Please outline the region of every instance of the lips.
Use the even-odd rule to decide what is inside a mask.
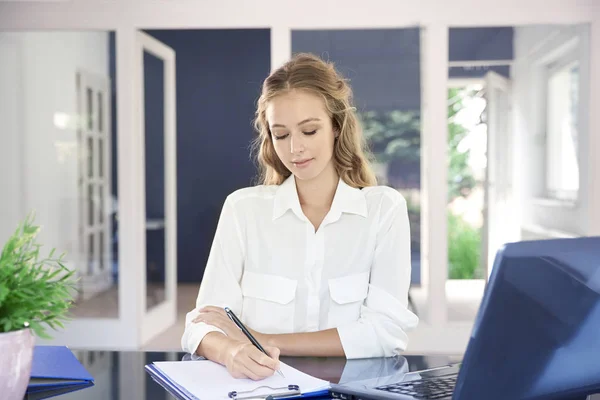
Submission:
[[[298,168],[302,168],[308,166],[309,164],[313,159],[307,159],[303,160],[293,161],[291,162]]]

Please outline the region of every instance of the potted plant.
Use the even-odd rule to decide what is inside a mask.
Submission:
[[[72,302],[72,292],[75,288],[74,271],[66,268],[63,263],[64,254],[54,258],[54,249],[45,257],[40,256],[40,244],[35,241],[40,229],[33,224],[34,214],[30,214],[18,227],[5,244],[0,255],[0,355],[0,394],[3,399],[23,399],[29,381],[35,336],[48,339],[47,328],[64,328],[63,322],[67,320],[67,314]]]

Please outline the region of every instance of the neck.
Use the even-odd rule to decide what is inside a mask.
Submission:
[[[296,179],[296,186],[301,206],[306,206],[318,208],[330,208],[339,182],[339,177],[332,165],[331,165],[330,168],[326,168],[319,176],[311,180],[307,181]]]

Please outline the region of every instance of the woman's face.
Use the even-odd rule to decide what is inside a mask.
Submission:
[[[332,122],[322,98],[309,92],[300,90],[293,90],[284,94],[277,96],[270,101],[266,109],[266,118],[271,134],[274,148],[279,158],[295,177],[301,180],[313,180],[329,169],[334,169],[333,160],[333,150],[336,134],[333,129]]]

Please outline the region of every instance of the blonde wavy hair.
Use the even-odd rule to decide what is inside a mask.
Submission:
[[[255,116],[254,126],[258,134],[252,145],[259,169],[258,184],[279,185],[291,174],[276,154],[266,116],[267,104],[275,97],[295,89],[308,91],[323,97],[334,130],[339,135],[334,144],[333,159],[336,172],[345,183],[352,187],[359,188],[376,185],[377,181],[369,162],[371,155],[367,147],[352,99],[352,90],[346,81],[336,70],[333,63],[324,61],[315,55],[307,53],[299,53],[281,67],[271,73],[264,81]]]

